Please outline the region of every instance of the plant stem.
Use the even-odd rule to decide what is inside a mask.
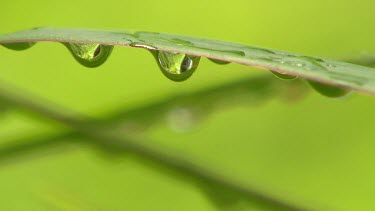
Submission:
[[[301,207],[274,197],[269,196],[269,195],[258,191],[253,188],[247,186],[220,175],[211,171],[206,168],[174,154],[164,148],[157,146],[153,146],[150,142],[146,142],[124,137],[118,134],[100,130],[100,128],[94,128],[87,124],[88,119],[76,114],[72,115],[71,112],[66,112],[66,110],[56,109],[56,106],[45,106],[51,103],[45,103],[45,101],[32,97],[27,98],[11,91],[5,88],[0,88],[0,98],[4,101],[23,110],[36,114],[43,118],[59,123],[72,130],[71,134],[72,136],[76,133],[86,138],[92,139],[98,146],[111,149],[121,153],[131,153],[142,159],[172,171],[178,174],[191,179],[197,184],[206,184],[226,190],[248,200],[255,201],[260,205],[279,210],[312,210],[307,208]]]

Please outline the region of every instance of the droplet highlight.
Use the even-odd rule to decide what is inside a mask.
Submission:
[[[313,81],[308,80],[308,82],[312,88],[322,95],[333,98],[338,98],[343,97],[350,93],[350,90],[348,89],[343,88],[325,84]]]
[[[35,42],[20,42],[16,43],[6,43],[0,44],[6,48],[13,50],[20,51],[25,50],[30,48],[36,44]]]
[[[63,43],[69,50],[77,61],[84,66],[92,68],[97,67],[103,64],[107,59],[110,55],[113,49],[113,46],[104,45],[100,44],[94,44],[74,43]]]
[[[150,50],[157,62],[159,67],[164,75],[168,78],[174,81],[178,82],[187,80],[194,73],[198,66],[200,59],[201,58],[197,56],[193,56],[185,54],[170,52],[158,51]]]
[[[209,60],[217,64],[222,65],[229,64],[230,62],[219,60],[214,59],[210,58],[208,58]]]

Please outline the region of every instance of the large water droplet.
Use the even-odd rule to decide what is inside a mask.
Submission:
[[[97,67],[103,64],[107,59],[111,53],[113,48],[113,46],[104,45],[100,44],[92,44],[72,43],[63,43],[69,50],[77,61],[81,64],[87,67]]]
[[[222,65],[229,64],[230,62],[219,60],[208,58],[209,60],[217,64]]]
[[[328,97],[337,98],[345,96],[350,93],[350,90],[348,89],[343,88],[329,85],[313,81],[308,80],[308,82],[311,86],[313,88],[319,93],[323,95]]]
[[[36,44],[33,42],[19,42],[17,43],[6,43],[0,44],[3,46],[9,49],[13,50],[22,51],[20,50],[25,50],[30,48],[34,45]]]
[[[174,81],[180,82],[185,80],[189,78],[194,72],[197,68],[201,57],[193,56],[185,54],[169,52],[158,51],[150,50],[150,51],[154,56],[163,74],[168,78]]]
[[[277,72],[271,71],[271,73],[272,73],[277,77],[281,79],[288,80],[292,80],[297,78],[299,77],[290,75]]]

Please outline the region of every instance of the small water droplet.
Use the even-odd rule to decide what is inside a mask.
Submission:
[[[154,56],[163,74],[168,78],[174,81],[180,82],[185,80],[189,78],[194,73],[198,66],[201,57],[193,56],[185,54],[169,52],[158,51],[150,50],[150,51]]]
[[[313,81],[308,80],[308,82],[314,90],[323,95],[328,97],[335,98],[343,97],[350,93],[350,90],[348,89],[343,88],[325,84]]]
[[[209,60],[217,64],[222,65],[229,64],[230,62],[219,60],[214,59],[210,58],[208,58]]]
[[[298,78],[297,76],[290,75],[283,73],[271,71],[271,73],[272,73],[277,77],[281,79],[290,80],[292,80]]]
[[[193,46],[192,42],[186,40],[175,38],[168,40],[169,42],[173,42],[173,43],[184,46]]]
[[[285,58],[281,60],[277,58],[273,60],[278,61],[279,61],[280,64],[284,64],[298,67],[304,67],[305,65],[305,64],[298,60],[294,59],[293,60],[289,59],[285,59]]]
[[[151,45],[147,44],[146,44],[135,42],[131,43],[130,42],[129,46],[139,48],[143,48],[149,50],[156,50],[157,48]]]
[[[305,65],[301,63],[296,63],[296,66],[299,67],[303,67]]]
[[[30,48],[37,43],[31,42],[19,42],[17,43],[6,43],[0,44],[3,46],[9,49],[14,50],[20,51],[25,50]]]
[[[328,64],[326,65],[330,68],[335,68],[337,66],[333,64]]]
[[[84,66],[89,67],[97,67],[103,64],[107,59],[111,53],[113,48],[113,46],[98,44],[67,43],[63,43],[69,50],[77,61]]]

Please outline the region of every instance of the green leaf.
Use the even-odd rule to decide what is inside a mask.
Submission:
[[[8,34],[0,35],[0,44],[5,45],[12,43],[56,42],[69,43],[94,44],[100,44],[108,46],[127,46],[174,53],[182,54],[199,57],[204,57],[225,62],[232,62],[257,67],[286,75],[295,76],[324,84],[367,93],[371,94],[375,94],[375,69],[358,65],[342,62],[322,59],[274,50],[246,45],[186,36],[166,34],[150,32],[119,30],[108,31],[102,30],[76,29],[42,28],[34,28],[34,29]]]

